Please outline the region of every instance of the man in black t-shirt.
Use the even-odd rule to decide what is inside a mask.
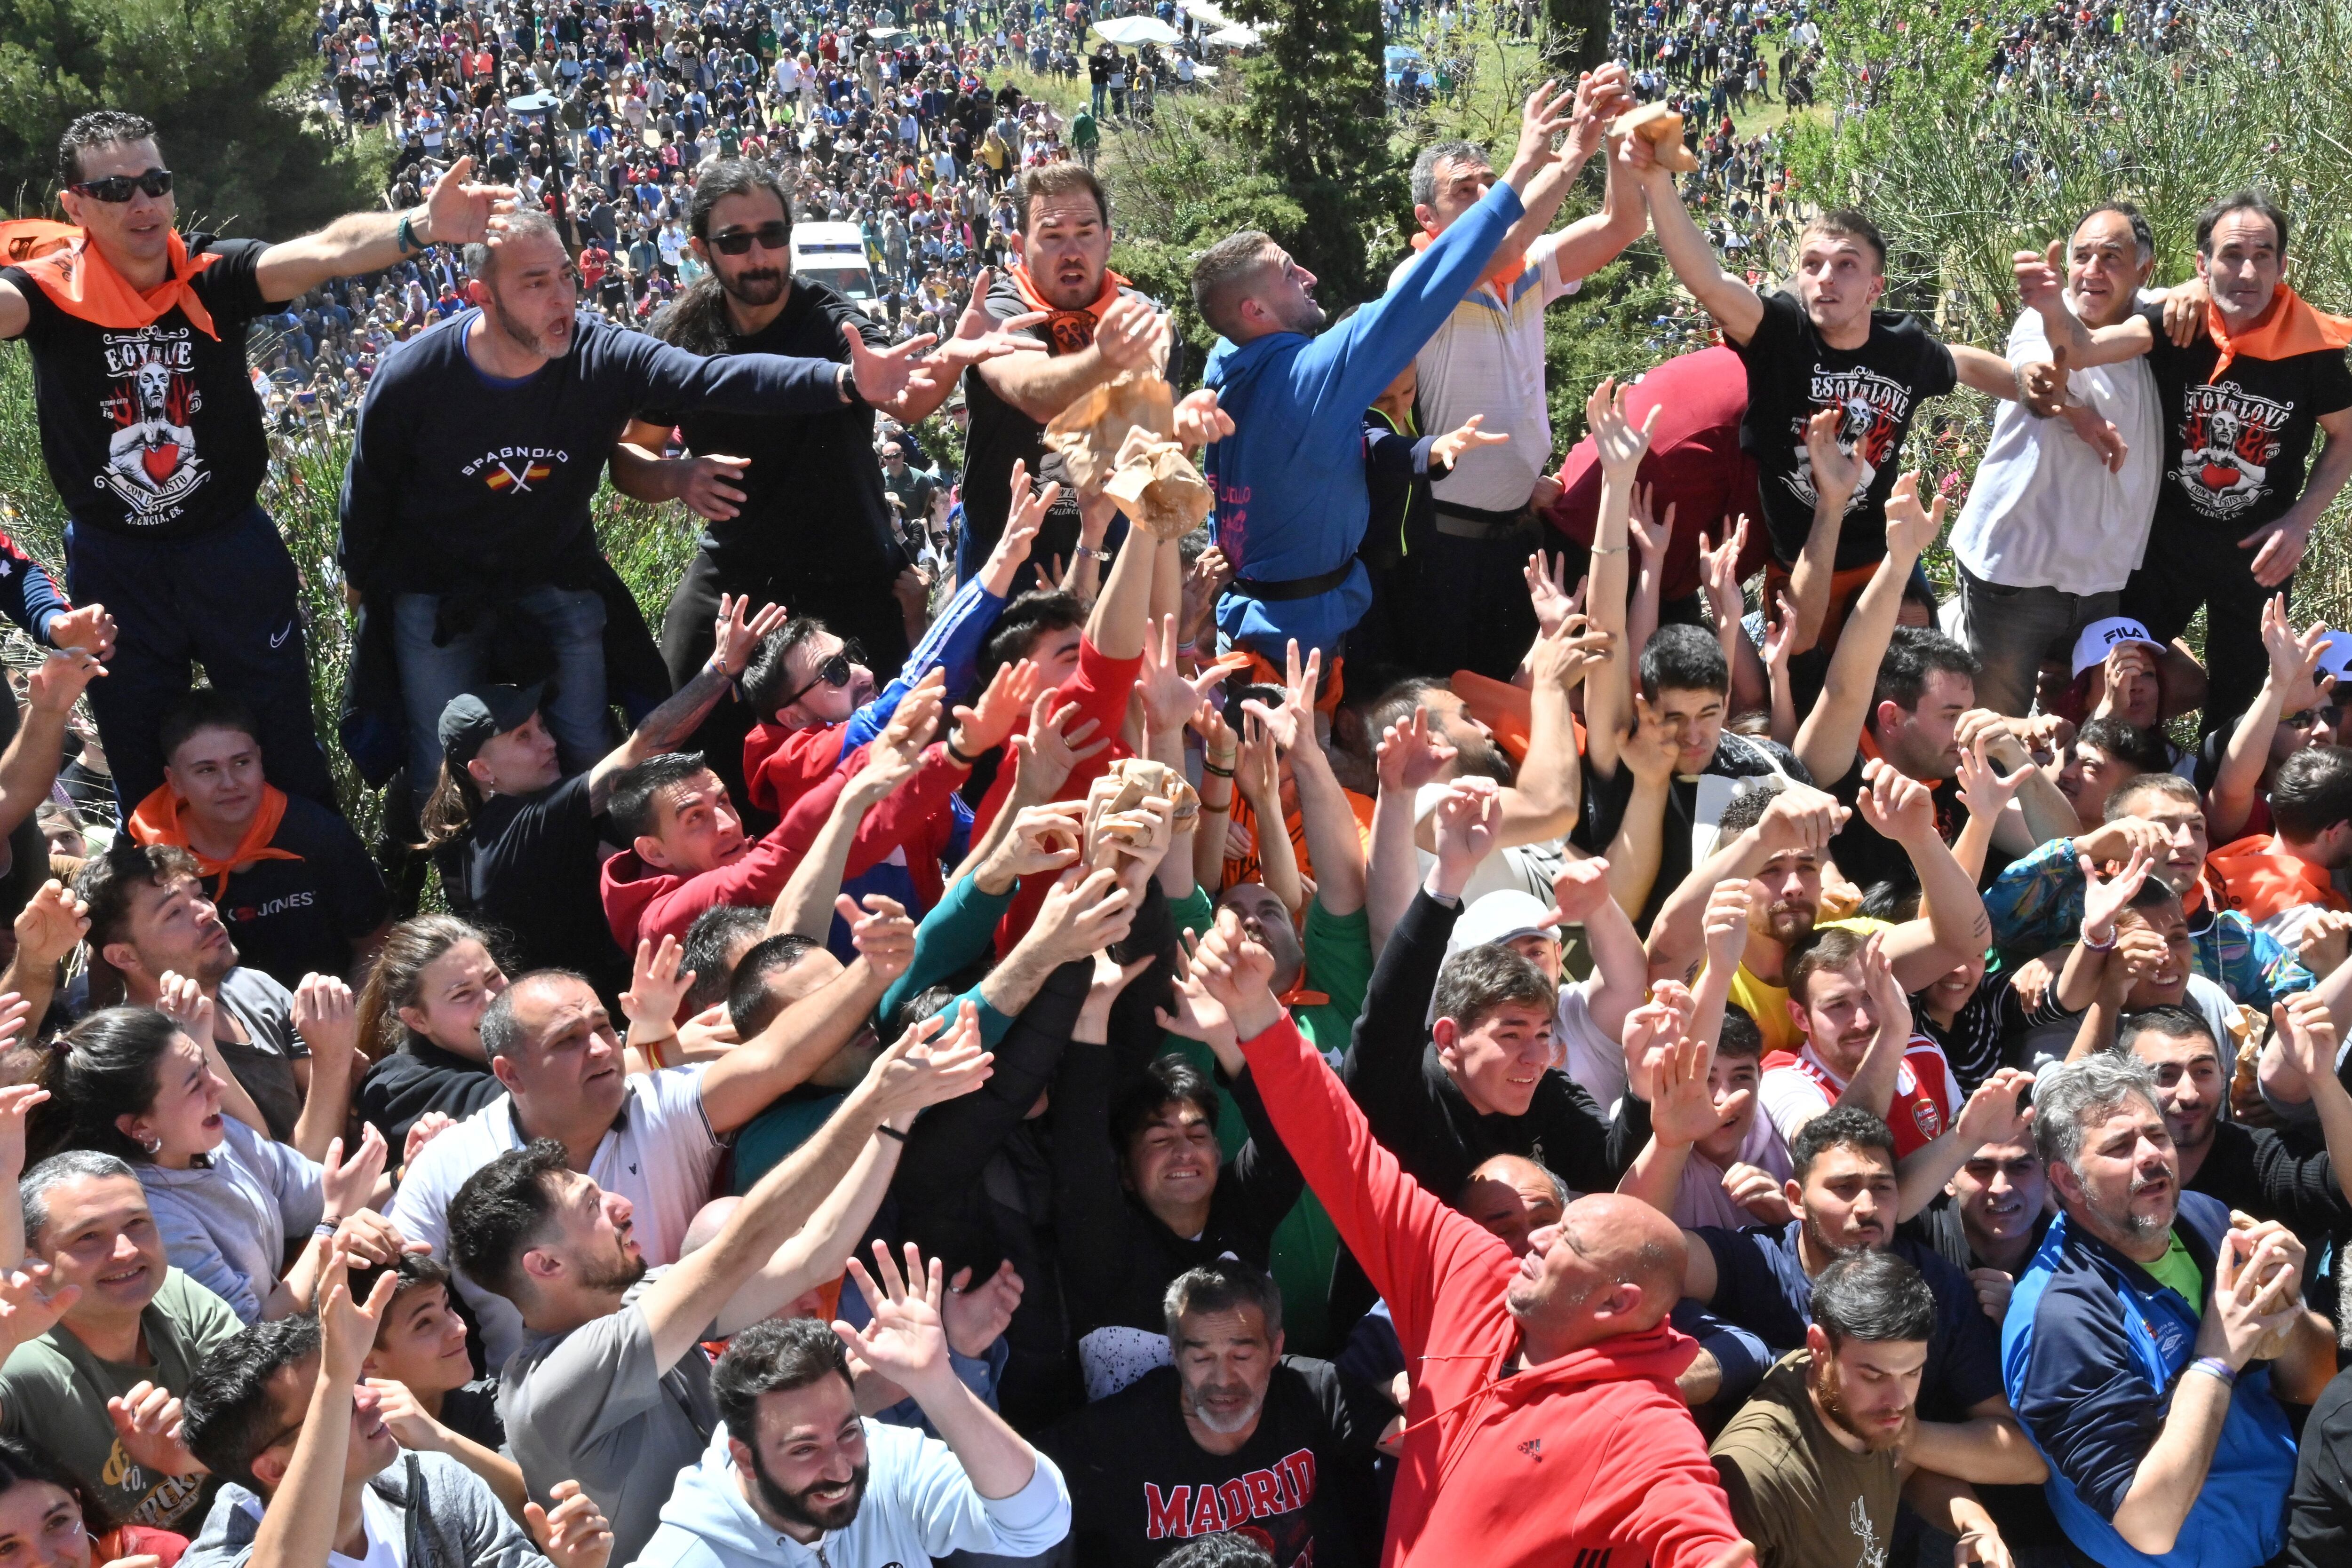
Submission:
[[[611,464],[614,486],[644,500],[680,499],[706,521],[698,553],[672,597],[660,638],[673,685],[685,685],[711,654],[710,623],[723,596],[784,604],[859,643],[881,668],[895,668],[907,655],[906,626],[891,586],[910,562],[897,538],[874,447],[877,408],[908,425],[932,413],[954,388],[956,369],[1012,346],[976,327],[930,355],[940,373],[879,405],[856,399],[837,409],[799,413],[640,409]],[[757,352],[845,362],[845,326],[877,349],[889,345],[889,332],[826,284],[790,275],[790,199],[775,175],[761,164],[740,161],[714,164],[698,178],[689,214],[692,251],[711,270],[655,319],[654,335],[704,357]],[[720,728],[698,738],[724,778],[740,783],[740,745],[754,715],[722,709]],[[690,456],[669,460],[662,455],[675,426]]]
[[[252,705],[280,783],[333,810],[338,800],[313,728],[310,677],[292,558],[255,497],[268,467],[262,409],[247,370],[245,325],[333,277],[379,271],[435,244],[478,240],[514,193],[469,182],[471,160],[459,159],[412,211],[351,214],[306,237],[276,245],[176,232],[171,179],[149,121],[118,110],[100,110],[77,119],[59,141],[60,203],[85,236],[74,249],[0,269],[0,339],[23,338],[32,350],[45,464],[71,519],[65,535],[72,595],[110,607],[121,630],[108,677],[89,693],[125,811],[163,780],[157,737],[164,712],[190,688],[192,662]]]
[[[1229,1531],[1246,1534],[1270,1552],[1276,1568],[1357,1568],[1375,1562],[1381,1543],[1368,1487],[1377,1443],[1399,1415],[1389,1395],[1318,1360],[1284,1357],[1280,1294],[1269,1277],[1248,1264],[1228,1259],[1189,1271],[1171,1283],[1167,1295],[1167,1326],[1174,1360],[1057,1425],[1037,1445],[1062,1468],[1073,1501],[1072,1532],[1078,1560],[1105,1568],[1149,1568],[1193,1537]]]
[[[973,368],[964,379],[971,423],[963,479],[964,525],[958,545],[958,579],[976,573],[1003,532],[1011,505],[1010,480],[1015,463],[1025,463],[1034,487],[1059,482],[1062,490],[1015,584],[1016,592],[1033,584],[1042,564],[1055,557],[1069,560],[1079,545],[1078,487],[1069,482],[1063,457],[1044,446],[1044,425],[1087,392],[1125,372],[1151,365],[1164,319],[1155,303],[1108,269],[1112,237],[1107,198],[1091,172],[1066,161],[1027,171],[1017,184],[1020,262],[984,294],[975,289],[975,304],[998,329],[1043,345],[1045,355],[999,360]]]
[[[1874,308],[1885,291],[1885,243],[1866,216],[1845,209],[1820,212],[1801,230],[1795,289],[1765,296],[1726,270],[1684,208],[1672,172],[1657,164],[1651,142],[1633,134],[1622,139],[1619,154],[1643,181],[1658,240],[1678,278],[1710,313],[1748,369],[1748,397],[1740,445],[1759,465],[1760,509],[1776,564],[1792,570],[1813,530],[1816,488],[1806,444],[1807,423],[1822,410],[1841,410],[1838,445],[1863,467],[1836,531],[1833,563],[1839,571],[1869,568],[1885,554],[1885,505],[1897,476],[1899,455],[1921,399],[1948,393],[1961,382],[1996,397],[2015,398],[2014,379],[2007,361],[1973,346],[1944,343],[1911,315]]]
[[[2116,325],[2091,330],[2064,308],[2059,268],[2042,256],[2019,252],[2016,271],[2028,304],[2042,312],[2053,345],[2075,368],[2147,355],[2157,381],[2165,440],[2164,475],[2144,562],[2126,585],[2121,608],[2163,643],[2181,633],[2200,606],[2207,612],[2206,653],[2211,680],[2202,726],[2209,732],[2231,727],[2250,705],[2268,669],[2259,626],[2263,606],[2274,592],[2288,591],[2315,526],[2352,475],[2352,369],[2347,366],[2344,332],[2309,308],[2283,280],[2289,220],[2265,196],[2242,190],[2206,208],[2197,226],[2197,273],[2210,293],[2204,335],[2184,349],[2168,336],[2159,306],[2147,307]],[[2323,430],[2328,438],[2313,460],[2314,439]]]
[[[600,821],[614,777],[648,758],[677,749],[740,675],[762,638],[782,623],[785,612],[773,603],[749,616],[745,601],[721,598],[709,661],[641,723],[629,738],[583,774],[562,777],[555,741],[540,712],[541,689],[493,684],[452,698],[437,727],[446,761],[438,785],[424,810],[424,822],[452,910],[503,933],[513,972],[561,967],[584,974],[611,1005],[630,980],[629,961],[614,942],[599,894]]]

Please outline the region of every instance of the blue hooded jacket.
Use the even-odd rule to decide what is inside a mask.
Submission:
[[[1499,181],[1478,204],[1450,225],[1395,282],[1390,292],[1315,339],[1297,332],[1275,332],[1238,346],[1220,340],[1203,377],[1236,425],[1235,433],[1208,449],[1217,541],[1238,575],[1217,606],[1217,622],[1224,637],[1280,664],[1286,639],[1328,654],[1370,604],[1370,574],[1353,559],[1368,527],[1370,498],[1364,470],[1363,412],[1404,370],[1485,274],[1498,246],[1525,212],[1517,193]],[[1315,578],[1344,568],[1348,574],[1337,586],[1307,599],[1267,601],[1252,597],[1249,584]],[[1431,607],[1437,613],[1471,614],[1467,605]]]
[[[2050,1465],[2045,1496],[2072,1544],[2107,1568],[2258,1568],[2283,1550],[2286,1499],[2295,1473],[2296,1449],[2287,1420],[2272,1391],[2268,1364],[2250,1364],[2239,1376],[2208,1476],[2170,1552],[2158,1558],[2136,1550],[2111,1523],[2167,1416],[2174,1391],[2194,1354],[2201,1316],[2180,1294],[2061,1214],[2015,1286],[2001,1333],[2008,1396],[2028,1436]],[[2230,1226],[2227,1206],[2205,1194],[2183,1193],[2174,1226],[2210,1293],[2218,1249]]]

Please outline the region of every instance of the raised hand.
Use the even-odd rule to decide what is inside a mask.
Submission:
[[[1887,839],[1899,842],[1919,843],[1937,835],[1936,810],[1931,789],[1879,758],[1866,760],[1863,772],[1864,789],[1856,793],[1855,807],[1866,824]]]
[[[995,1273],[976,1286],[971,1285],[971,1267],[960,1270],[948,1282],[948,1292],[941,1303],[941,1315],[950,1350],[968,1359],[980,1359],[1004,1333],[1024,1294],[1025,1285],[1010,1260],[1004,1260]]]
[[[953,1381],[948,1339],[940,1311],[943,1290],[943,1264],[935,1257],[926,1267],[919,1247],[910,1241],[905,1245],[906,1274],[902,1277],[887,1243],[878,1239],[872,1244],[880,1282],[854,1257],[846,1268],[871,1311],[871,1321],[861,1330],[837,1320],[832,1326],[853,1354],[919,1398]]]
[[[1056,964],[1074,961],[1124,939],[1130,929],[1138,899],[1132,890],[1121,885],[1117,869],[1105,865],[1089,871],[1076,864],[1062,873],[1049,891],[1024,941],[1033,941]]]
[[[1221,910],[1213,926],[1202,936],[1192,955],[1192,973],[1199,978],[1210,999],[1223,1009],[1240,1038],[1251,1040],[1279,1019],[1280,1009],[1270,988],[1275,966],[1271,952],[1247,936],[1236,913],[1229,907]]]
[[[1006,886],[1026,876],[1056,873],[1076,863],[1081,854],[1085,802],[1069,800],[1018,809],[1011,827],[991,856],[992,885]]]
[[[1520,131],[1514,163],[1535,171],[1556,160],[1559,154],[1553,146],[1553,138],[1571,126],[1576,110],[1577,89],[1557,91],[1558,82],[1548,79],[1528,97],[1523,107]]]
[[[1454,894],[1492,849],[1500,822],[1499,787],[1489,778],[1472,776],[1452,780],[1437,803],[1433,821],[1437,863],[1434,875]]]
[[[167,970],[160,978],[156,1009],[173,1019],[182,1031],[200,1046],[209,1048],[216,1037],[215,1026],[215,1004],[195,980]]]
[[[1775,596],[1775,618],[1767,627],[1760,656],[1769,671],[1785,675],[1793,654],[1798,619],[1795,603],[1784,591]]]
[[[1663,789],[1672,778],[1681,747],[1675,728],[1637,689],[1633,694],[1633,726],[1620,740],[1620,762],[1637,782]]]
[[[1989,1144],[2016,1143],[2027,1135],[2033,1113],[2031,1106],[2020,1106],[2021,1095],[2033,1083],[2032,1072],[2006,1067],[1996,1070],[1969,1098],[1955,1120],[1956,1141],[1970,1148]]]
[[[1907,1038],[1911,1031],[1913,1015],[1907,993],[1895,974],[1885,950],[1884,932],[1875,932],[1866,940],[1863,964],[1865,990],[1874,1018],[1880,1031],[1894,1030]]]
[[[1016,459],[1010,480],[1010,501],[1005,527],[979,573],[984,589],[1000,599],[1009,593],[1014,575],[1028,558],[1044,520],[1062,492],[1058,482],[1049,483],[1033,494],[1025,461]]]
[[[1606,658],[1613,637],[1582,614],[1571,614],[1553,633],[1538,636],[1527,657],[1530,680],[1538,690],[1549,684],[1568,692],[1581,683],[1592,669]]]
[[[93,603],[57,614],[50,622],[47,635],[50,645],[60,648],[74,647],[83,649],[102,661],[111,658],[119,631],[116,621],[101,603]]]
[[[981,1045],[976,1008],[967,999],[960,1003],[952,1018],[945,1012],[917,1022],[877,1059],[866,1080],[873,1086],[874,1106],[887,1117],[912,1113],[929,1105],[970,1093],[985,1082],[992,1069],[992,1056]]]
[[[93,678],[105,676],[109,672],[94,654],[83,648],[74,647],[47,653],[41,662],[31,670],[26,682],[26,700],[33,709],[61,716],[68,712]]]
[[[1956,773],[1958,799],[1974,817],[1996,819],[2005,809],[2027,779],[2031,763],[2018,767],[2014,771],[2004,775],[1990,755],[1989,738],[1979,738],[1976,744],[1961,747]]]
[[[332,1061],[348,1058],[356,1049],[358,1030],[355,998],[348,984],[338,977],[313,973],[305,976],[296,989],[291,1017],[294,1028],[314,1057]]]
[[[1152,364],[1157,335],[1157,314],[1149,303],[1131,295],[1121,294],[1106,309],[1097,326],[1090,351],[1114,374],[1143,369]]]
[[[2311,1082],[2335,1075],[2339,1035],[2326,998],[2314,989],[2294,993],[2273,1004],[2272,1015],[2284,1057]]]
[[[69,1283],[51,1284],[52,1271],[46,1263],[28,1262],[20,1270],[0,1274],[0,1341],[12,1346],[34,1341],[53,1329],[81,1295],[80,1286]]]
[[[1209,697],[1209,694],[1232,674],[1248,667],[1248,654],[1234,653],[1211,661],[1193,675],[1186,676],[1180,666],[1178,617],[1172,615],[1146,624],[1139,685],[1143,699],[1146,720],[1155,733],[1170,733],[1184,725]]]
[[[781,605],[767,603],[754,614],[750,613],[750,596],[731,597],[722,593],[714,629],[714,653],[711,662],[719,674],[731,681],[740,675],[751,660],[761,641],[786,622],[789,612]]]
[[[1548,925],[1581,925],[1609,903],[1608,862],[1604,858],[1594,857],[1565,862],[1553,879],[1554,905],[1546,918]]]
[[[474,165],[470,155],[458,158],[435,183],[425,195],[426,232],[434,245],[466,245],[488,240],[498,226],[491,221],[514,212],[518,196],[514,188],[501,184],[474,183],[470,178]]]
[[[122,1396],[108,1398],[107,1409],[123,1455],[133,1463],[163,1476],[182,1476],[201,1473],[205,1469],[187,1449],[184,1440],[182,1402],[158,1385],[142,1380]]]
[[[1181,597],[1181,618],[1185,635],[1182,641],[1196,641],[1213,622],[1216,602],[1235,574],[1232,565],[1220,548],[1213,545],[1203,550],[1185,570]]]
[[[1755,831],[1767,857],[1800,850],[1826,854],[1831,840],[1843,827],[1851,813],[1826,792],[1800,784],[1780,789],[1768,805]]]
[[[1708,535],[1701,534],[1700,550],[1708,602],[1718,629],[1738,623],[1745,613],[1745,602],[1737,567],[1748,538],[1748,518],[1742,513],[1719,545],[1711,543]]]
[[[664,933],[657,948],[652,941],[641,938],[635,951],[631,987],[619,999],[623,1012],[632,1025],[644,1025],[656,1039],[664,1038],[675,1026],[676,1016],[697,976],[694,970],[681,970],[682,948],[674,934]]]
[[[1406,719],[1389,726],[1376,747],[1378,776],[1381,789],[1414,791],[1444,776],[1445,768],[1457,755],[1455,747],[1433,737],[1426,712],[1417,706]]]
[[[525,1502],[526,1523],[553,1568],[606,1568],[614,1542],[608,1521],[575,1479],[558,1481],[549,1494],[557,1505],[551,1512],[535,1501]]]
[[[1176,402],[1172,415],[1174,439],[1188,449],[1204,446],[1233,434],[1236,427],[1232,416],[1220,406],[1216,390],[1202,388]]]
[[[1578,609],[1580,596],[1570,594],[1565,581],[1566,554],[1552,556],[1539,549],[1530,555],[1523,572],[1538,622],[1539,635],[1550,635]]]
[[[1948,507],[1948,497],[1937,492],[1931,507],[1923,507],[1917,497],[1923,476],[1916,471],[1896,479],[1885,508],[1887,553],[1908,562],[1916,562],[1940,535]]]
[[[1170,1007],[1155,1009],[1155,1018],[1163,1030],[1206,1044],[1230,1072],[1241,1061],[1235,1028],[1221,1004],[1211,996],[1192,963],[1191,956],[1200,938],[1189,936],[1179,951],[1174,967]]]
[[[901,904],[882,894],[865,894],[862,906],[845,894],[835,896],[835,913],[849,925],[852,946],[871,972],[887,981],[897,978],[910,965],[914,948],[915,923]]]
[[[23,1083],[0,1086],[0,1181],[14,1181],[23,1173],[26,1154],[26,1115],[33,1107],[49,1099],[49,1092],[34,1084]],[[0,1001],[15,999],[11,998],[0,998]]]
[[[958,371],[969,365],[1014,353],[1043,353],[1047,346],[1041,340],[1026,335],[1024,329],[1048,319],[1047,312],[1031,311],[1001,320],[987,310],[985,303],[992,279],[991,269],[983,268],[975,276],[966,307],[959,317],[953,335],[929,361],[936,367]]]
[[[2101,882],[2090,856],[2077,852],[2078,864],[2084,877],[2082,931],[2085,940],[2103,946],[2114,938],[2116,918],[2138,893],[2158,862],[2156,853],[2144,844],[2135,844],[2127,861],[2107,880]]]
[[[748,493],[738,487],[752,459],[713,454],[685,459],[676,472],[676,498],[683,502],[693,513],[707,519],[723,521],[738,517]]]
[[[1742,1088],[1718,1108],[1710,1092],[1709,1079],[1715,1048],[1706,1040],[1683,1037],[1662,1051],[1650,1100],[1653,1133],[1662,1145],[1694,1144],[1716,1132],[1746,1111],[1752,1092]]]
[[[1785,1225],[1794,1217],[1780,1178],[1755,1166],[1736,1162],[1726,1169],[1721,1184],[1726,1195],[1765,1225]]]
[[[2063,309],[2065,252],[2063,241],[2053,240],[2042,252],[2021,250],[2013,253],[2012,268],[2023,306],[2046,314],[2054,309]]]
[[[1843,408],[1833,407],[1818,411],[1807,420],[1805,444],[1815,488],[1820,494],[1850,497],[1861,484],[1861,460],[1858,455],[1843,447],[1838,436],[1844,418]]]
[[[1461,425],[1433,439],[1430,450],[1431,466],[1452,469],[1466,451],[1507,443],[1511,439],[1508,433],[1487,433],[1481,430],[1484,414],[1473,414]]]
[[[414,1163],[425,1146],[457,1123],[446,1113],[434,1111],[426,1113],[413,1123],[404,1139],[402,1164],[404,1169]]]
[[[1752,896],[1748,882],[1735,879],[1718,882],[1710,893],[1702,918],[1704,940],[1709,967],[1728,970],[1739,964],[1745,948]]]
[[[337,1222],[368,1207],[377,1177],[383,1172],[388,1150],[382,1134],[373,1124],[365,1124],[358,1148],[347,1162],[341,1158],[344,1144],[341,1137],[331,1141],[322,1165],[321,1182],[326,1216]]]
[[[1016,760],[1016,784],[1023,799],[1035,803],[1056,798],[1078,764],[1099,755],[1110,746],[1109,737],[1097,737],[1098,721],[1090,717],[1073,725],[1081,709],[1075,700],[1055,707],[1056,695],[1042,691],[1032,704],[1027,732],[1012,739]]]
[[[1033,661],[1024,659],[1000,666],[974,706],[956,706],[951,716],[955,725],[950,742],[961,756],[975,758],[996,749],[1008,738],[1040,694],[1043,685],[1043,674]]]
[[[2307,920],[2297,936],[2297,955],[2304,967],[2316,976],[2326,977],[2352,956],[2352,913],[2321,910]]]
[[[1269,735],[1284,753],[1296,749],[1302,742],[1315,744],[1314,707],[1321,670],[1321,649],[1310,650],[1302,664],[1297,641],[1291,638],[1286,646],[1284,703],[1277,710],[1250,698],[1243,703],[1244,712],[1264,722]]]
[[[1605,476],[1613,483],[1628,483],[1648,450],[1652,433],[1663,409],[1654,404],[1640,427],[1633,427],[1624,407],[1628,390],[1619,388],[1613,378],[1604,378],[1595,388],[1587,402],[1588,423]]]
[[[1645,570],[1654,571],[1663,560],[1669,544],[1677,505],[1670,502],[1662,521],[1654,511],[1654,486],[1640,483],[1634,487],[1628,514],[1629,534]]]
[[[1678,1040],[1687,1035],[1696,1014],[1696,1000],[1689,988],[1675,981],[1663,980],[1653,986],[1649,1000],[1628,1011],[1619,1036],[1628,1072],[1628,1092],[1645,1102],[1654,1099],[1656,1080],[1661,1065]]]
[[[869,404],[878,405],[891,402],[908,387],[918,370],[920,355],[936,341],[936,334],[920,334],[900,344],[879,350],[869,346],[855,324],[844,323],[842,330],[849,350],[853,383],[859,396]]]

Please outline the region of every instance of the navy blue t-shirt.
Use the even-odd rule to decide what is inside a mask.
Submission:
[[[1801,1222],[1793,1220],[1781,1228],[1756,1228],[1740,1230],[1706,1227],[1696,1230],[1715,1257],[1718,1283],[1708,1307],[1714,1313],[1759,1335],[1777,1355],[1804,1347],[1812,1286],[1798,1250]],[[1998,1337],[1966,1276],[1930,1247],[1898,1232],[1887,1249],[1917,1268],[1936,1298],[1936,1317],[1919,1394],[1920,1416],[1931,1420],[1958,1420],[1977,1403],[2004,1393]]]
[[[217,904],[244,967],[262,970],[291,990],[310,972],[345,977],[352,970],[353,944],[372,933],[388,918],[392,902],[381,876],[360,838],[341,817],[304,798],[289,795],[285,814],[269,845],[301,856],[299,860],[262,859],[230,875]]]

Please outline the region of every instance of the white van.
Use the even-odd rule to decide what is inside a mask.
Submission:
[[[880,289],[869,263],[861,228],[856,224],[842,222],[797,222],[793,225],[791,242],[793,274],[828,285],[850,299],[868,314],[878,318],[883,312]]]

